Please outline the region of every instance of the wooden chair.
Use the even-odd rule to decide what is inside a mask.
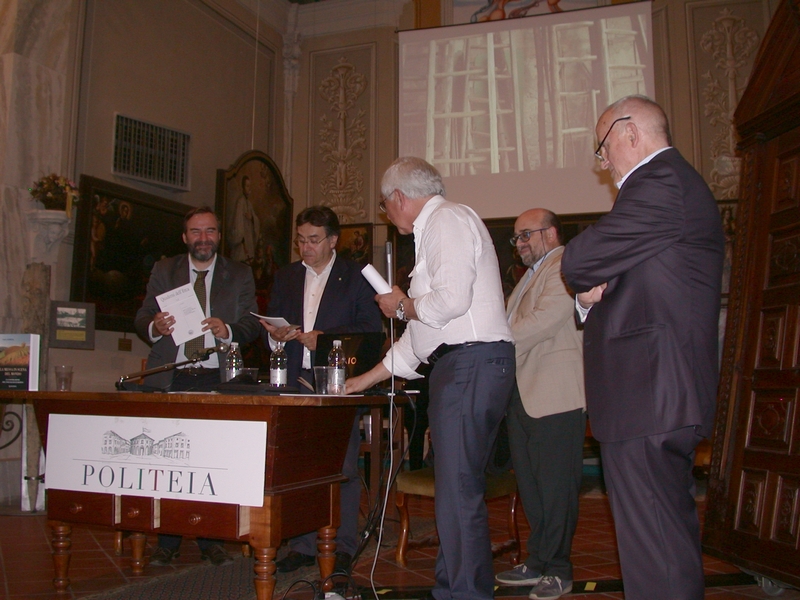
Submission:
[[[407,567],[407,553],[409,549],[439,545],[438,533],[416,540],[409,540],[409,530],[410,522],[407,501],[407,495],[434,497],[434,470],[432,466],[418,470],[400,472],[396,479],[396,504],[400,519],[400,529],[396,551],[396,564]],[[520,539],[517,518],[517,508],[518,498],[516,478],[513,472],[507,471],[500,475],[486,474],[486,489],[485,500],[508,496],[508,527],[509,539],[504,542],[492,544],[493,558],[511,550],[511,565],[518,565],[520,557]]]

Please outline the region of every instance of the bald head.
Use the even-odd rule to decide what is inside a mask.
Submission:
[[[599,118],[596,131],[599,140],[604,140],[599,152],[603,158],[602,167],[610,171],[615,182],[619,182],[630,170],[648,156],[661,149],[671,146],[671,137],[667,118],[662,108],[652,100],[644,96],[635,95],[623,98],[610,105]]]
[[[626,116],[631,116],[634,123],[657,144],[663,147],[671,145],[671,135],[667,118],[662,108],[648,97],[639,95],[631,95],[623,98],[610,105],[606,110],[604,115],[608,114],[612,120]]]

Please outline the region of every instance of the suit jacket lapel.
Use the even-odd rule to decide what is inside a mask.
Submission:
[[[549,255],[532,275],[526,284],[519,291],[519,302],[516,303],[516,309],[517,311],[524,301],[526,295],[533,287],[535,283],[547,269],[563,252],[564,247],[562,246],[557,248]],[[513,293],[511,298],[510,296],[508,306],[511,307],[515,305],[512,303]]]

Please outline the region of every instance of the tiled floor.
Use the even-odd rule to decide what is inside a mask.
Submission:
[[[129,565],[129,545],[121,558],[113,554],[112,532],[94,528],[74,527],[72,536],[73,552],[70,569],[71,589],[65,594],[56,594],[52,588],[53,567],[50,551],[50,531],[44,515],[32,516],[0,516],[0,600],[16,600],[27,598],[38,600],[81,598],[135,581],[145,581],[168,570],[180,570],[199,563],[199,551],[194,543],[183,543],[181,558],[174,567],[146,568],[143,576],[133,577]],[[620,574],[609,507],[606,498],[598,490],[582,496],[578,529],[573,546],[576,588],[570,598],[592,600],[625,597],[620,591],[584,593],[586,582],[596,582],[599,590],[618,585]],[[400,568],[394,562],[394,547],[384,547],[374,565],[371,558],[363,558],[356,567],[355,576],[358,584],[368,586],[371,572],[377,589],[396,588],[430,588],[432,582],[436,548],[415,550],[409,553],[408,568]],[[706,596],[715,600],[770,598],[756,584],[707,588]],[[500,541],[506,537],[506,505],[504,500],[490,501],[490,516],[493,539]],[[739,573],[738,568],[705,556],[706,575]],[[416,499],[410,504],[412,515],[433,517],[433,504],[428,499]],[[496,595],[507,597],[525,597],[521,589],[500,588]],[[782,600],[800,600],[800,591],[787,590],[780,596]],[[497,572],[510,567],[507,555],[494,561]],[[527,525],[522,521],[522,535],[527,535]],[[230,544],[229,549],[236,552],[238,545]],[[155,538],[149,538],[149,546],[155,542]],[[393,593],[386,597],[403,597]]]

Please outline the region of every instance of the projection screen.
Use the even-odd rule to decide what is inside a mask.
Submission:
[[[647,1],[468,25],[406,31],[400,33],[399,155],[418,155],[436,166],[444,176],[448,199],[472,206],[484,218],[514,216],[531,207],[542,206],[561,214],[608,211],[617,192],[607,172],[601,171],[594,153],[597,143],[594,128],[598,117],[611,102],[633,93],[654,97],[651,3]]]

